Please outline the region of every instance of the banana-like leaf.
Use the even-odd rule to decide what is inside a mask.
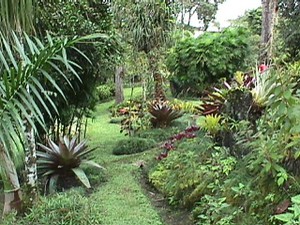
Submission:
[[[77,167],[78,168],[72,168],[72,170],[78,178],[87,188],[91,188],[90,182],[89,181],[85,173],[81,168]]]

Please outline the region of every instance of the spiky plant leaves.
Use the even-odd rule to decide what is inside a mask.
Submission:
[[[48,142],[48,146],[38,144],[43,151],[38,151],[37,155],[38,157],[38,167],[39,173],[48,178],[47,186],[48,184],[48,189],[50,192],[50,180],[55,176],[62,176],[69,175],[71,171],[86,187],[90,188],[90,184],[86,175],[80,166],[84,164],[86,165],[95,167],[100,169],[104,169],[103,167],[96,163],[90,160],[90,153],[94,151],[97,148],[89,148],[85,139],[77,144],[77,138],[75,137],[70,140],[66,135],[56,144],[50,140]]]
[[[24,126],[23,121],[25,117],[31,127],[36,130],[36,121],[42,127],[44,127],[44,119],[40,108],[43,107],[49,116],[52,117],[50,109],[57,111],[56,107],[49,94],[44,88],[40,78],[53,85],[55,91],[61,95],[64,96],[60,88],[48,71],[52,69],[58,71],[61,76],[70,84],[70,82],[58,65],[63,65],[76,76],[78,76],[74,68],[74,63],[68,60],[63,53],[67,47],[71,46],[79,41],[85,40],[85,38],[75,38],[71,39],[65,38],[61,40],[54,39],[49,35],[47,36],[48,44],[44,44],[36,38],[31,38],[25,34],[22,45],[18,37],[13,32],[12,36],[13,38],[10,42],[0,33],[0,40],[2,47],[0,51],[0,62],[3,66],[0,71],[1,72],[0,91],[1,97],[0,101],[1,111],[0,116],[2,122],[9,121],[12,123],[1,123],[0,127],[5,128],[6,134],[0,135],[0,141],[3,145],[5,149],[10,149],[11,145],[14,141],[17,148],[17,143],[21,141],[24,133]],[[65,56],[60,56],[61,53]]]
[[[105,168],[98,164],[93,161],[89,160],[83,160],[82,159],[81,164],[84,164],[96,167],[100,169],[107,170]]]
[[[66,49],[79,42],[92,37],[55,39],[47,35],[48,42],[44,45],[38,38],[32,38],[25,34],[19,32],[17,36],[14,32],[8,37],[0,33],[0,150],[3,156],[1,162],[1,174],[4,181],[4,188],[7,194],[14,190],[19,190],[18,175],[15,168],[16,162],[24,162],[24,141],[27,140],[26,131],[24,120],[32,127],[33,131],[37,132],[37,125],[42,128],[46,129],[42,109],[47,113],[50,118],[52,117],[51,111],[58,112],[52,98],[59,93],[64,98],[64,94],[56,83],[55,78],[50,75],[50,71],[57,71],[69,86],[71,83],[63,71],[73,74],[78,80],[79,76],[75,70],[80,67],[66,58]],[[54,88],[52,92],[47,91],[44,86],[45,83],[51,84]],[[62,70],[62,66],[67,69]]]
[[[18,175],[15,168],[16,164],[24,163],[24,146],[27,139],[24,121],[35,131],[37,131],[37,125],[45,129],[45,124],[42,111],[42,107],[51,118],[51,108],[57,112],[55,105],[52,100],[52,96],[45,90],[44,85],[46,82],[52,84],[56,93],[63,94],[60,88],[55,82],[55,78],[49,75],[49,70],[59,70],[60,66],[62,65],[75,74],[74,64],[66,58],[59,57],[64,49],[74,44],[78,41],[76,38],[54,39],[48,35],[48,43],[44,44],[36,38],[31,38],[27,35],[18,31],[18,35],[11,33],[7,35],[0,33],[0,127],[0,147],[2,155],[1,166],[1,175],[4,181],[4,188],[7,194],[16,191],[17,193],[20,187],[18,183]],[[4,207],[9,211],[11,209],[9,201]],[[62,77],[67,77],[61,72]]]
[[[206,116],[202,116],[198,118],[198,122],[200,127],[205,130],[209,133],[214,136],[215,135],[220,131],[221,127],[220,120],[221,122],[222,117],[219,115],[208,115]]]
[[[84,171],[80,168],[78,167],[76,168],[72,168],[72,170],[78,178],[87,188],[91,188],[91,186],[89,180],[86,175]]]
[[[160,101],[154,100],[148,107],[149,112],[153,117],[151,120],[152,123],[154,127],[165,127],[170,125],[172,121],[176,119],[181,117],[183,114],[183,112],[173,109],[171,105],[168,104],[168,101]]]
[[[51,176],[49,180],[47,181],[49,182],[48,186],[49,194],[51,194],[55,193],[56,188],[58,180],[58,176],[59,178],[58,174],[54,174],[56,175]]]

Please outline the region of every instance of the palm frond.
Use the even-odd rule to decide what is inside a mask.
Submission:
[[[20,33],[23,31],[28,32],[34,30],[33,22],[34,10],[34,0],[28,0],[24,1],[18,0],[1,0],[0,3],[0,22],[1,26],[0,31],[3,33],[7,34],[11,34],[10,31],[14,31]]]
[[[83,38],[61,39],[55,39],[48,35],[48,44],[43,44],[38,38],[31,38],[25,34],[21,42],[19,37],[14,33],[11,34],[12,40],[9,41],[4,35],[0,33],[0,61],[0,140],[0,144],[13,155],[16,149],[22,150],[19,145],[26,139],[25,134],[25,130],[24,119],[37,132],[36,124],[45,129],[42,107],[51,117],[50,111],[57,110],[52,98],[42,84],[47,83],[52,85],[57,93],[64,96],[64,94],[56,83],[55,78],[51,76],[51,70],[60,71],[60,75],[68,81],[68,79],[62,71],[62,65],[77,77],[78,76],[72,62],[68,60],[65,49],[84,39]]]

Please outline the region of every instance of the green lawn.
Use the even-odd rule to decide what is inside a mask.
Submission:
[[[149,152],[128,156],[116,156],[112,155],[112,150],[118,140],[126,138],[123,134],[120,133],[120,125],[109,123],[110,118],[109,117],[108,107],[112,105],[113,101],[109,102],[100,104],[95,113],[95,119],[89,123],[87,136],[92,146],[97,146],[96,157],[95,161],[102,164],[107,170],[108,180],[102,185],[89,197],[91,202],[99,205],[99,213],[102,218],[101,224],[110,225],[161,225],[163,224],[157,212],[152,206],[148,198],[144,194],[135,173],[141,169],[134,163],[147,157],[154,157],[156,153]],[[141,89],[134,88],[134,94],[136,95],[141,93]],[[125,93],[128,97],[130,92],[128,88]]]

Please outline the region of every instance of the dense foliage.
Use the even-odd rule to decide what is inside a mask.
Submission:
[[[288,53],[288,58],[284,60],[291,61],[296,61],[300,59],[299,50],[299,45],[298,45],[300,38],[300,30],[299,25],[300,13],[300,9],[299,2],[296,0],[282,0],[280,1],[279,2],[279,11],[281,18],[279,21],[280,35],[283,41],[283,46],[279,46],[281,50],[281,52],[286,53]]]
[[[1,224],[6,225],[12,225],[16,224],[23,225],[32,224],[30,225],[61,224],[76,224],[80,225],[97,224],[101,224],[101,218],[99,215],[99,209],[98,204],[91,204],[88,198],[84,196],[84,190],[75,190],[75,189],[68,192],[57,194],[47,198],[41,198],[39,204],[35,207],[27,214],[22,218],[14,217],[13,214],[7,217],[3,220]]]
[[[256,8],[258,9],[251,10],[247,12],[245,16],[246,22],[247,22],[249,27],[252,32],[252,34],[260,35],[261,33],[262,15],[262,9],[260,8]]]
[[[30,168],[26,168],[27,178],[37,181],[35,164],[37,162],[39,174],[45,177],[47,191],[64,190],[81,183],[90,188],[90,182],[86,174],[88,169],[92,174],[92,182],[99,184],[103,174],[84,165],[103,168],[89,159],[94,156],[100,161],[104,158],[112,181],[96,189],[90,189],[84,193],[78,188],[68,192],[44,198],[21,218],[9,215],[2,224],[108,224],[105,217],[127,216],[132,207],[115,216],[115,200],[122,209],[123,202],[140,207],[144,205],[143,194],[131,175],[138,169],[148,173],[149,182],[166,197],[170,205],[187,209],[196,225],[259,225],[300,224],[300,198],[299,194],[300,160],[300,107],[299,0],[262,1],[262,7],[247,12],[230,27],[218,32],[205,32],[198,37],[181,30],[172,36],[176,18],[182,23],[187,13],[189,30],[192,15],[197,15],[205,31],[215,17],[218,6],[225,0],[187,0],[179,2],[167,0],[111,1],[84,0],[76,1],[68,0],[4,1],[0,2],[0,20],[2,24],[0,38],[0,145],[1,179],[4,184],[5,213],[34,201],[31,194],[22,199],[21,191],[28,189],[30,194],[38,190],[37,186],[31,185],[21,188],[19,180],[21,173],[16,170],[17,157],[21,164],[30,162]],[[122,76],[126,74],[126,66],[131,76],[124,79],[131,84],[137,81],[143,82],[143,96],[134,101],[132,88],[131,99],[111,108],[112,120],[121,124],[121,131],[130,137],[125,138],[120,135],[116,125],[107,123],[108,113],[100,107],[101,118],[97,116],[96,121],[101,121],[100,127],[95,125],[91,137],[99,139],[92,146],[105,146],[97,156],[93,148],[88,148],[86,141],[80,142],[81,127],[87,127],[87,119],[98,100],[105,100],[114,95],[113,72],[117,67],[122,68]],[[170,81],[172,94],[176,96],[186,95],[202,97],[192,102],[178,99],[167,101],[168,94],[164,88]],[[264,55],[265,48],[268,44],[266,62],[275,62],[271,65],[261,65],[255,70],[258,55]],[[35,152],[35,137],[46,138],[49,131],[51,140],[47,140],[48,145],[38,144],[39,152]],[[146,90],[152,87],[155,100],[146,102]],[[59,137],[66,134],[76,133],[78,138],[69,139],[66,135],[59,141]],[[129,52],[120,57],[120,39],[124,51]],[[164,63],[167,46],[173,44]],[[268,8],[267,3],[278,3],[278,7]],[[155,222],[148,218],[150,224],[163,224],[162,220]],[[273,22],[277,24],[278,32],[273,31]],[[278,13],[279,21],[270,19]],[[123,35],[121,39],[116,33],[116,29]],[[110,155],[136,154],[129,156],[114,156]],[[86,197],[94,190],[89,201]],[[158,197],[151,191],[151,197]],[[263,36],[259,45],[259,35]],[[22,34],[26,30],[30,35]],[[135,192],[141,195],[129,195]]]
[[[97,101],[96,87],[100,84],[105,82],[112,77],[114,68],[115,56],[118,52],[117,36],[114,33],[112,25],[112,17],[108,1],[79,1],[75,3],[72,1],[46,1],[40,0],[37,15],[37,31],[40,36],[44,36],[47,31],[57,36],[72,36],[76,35],[80,36],[95,33],[105,33],[108,37],[99,39],[95,42],[86,42],[78,43],[76,47],[83,53],[89,57],[89,61],[82,55],[77,53],[71,49],[69,50],[70,60],[81,66],[81,70],[77,72],[81,80],[71,80],[72,88],[66,86],[62,80],[57,80],[65,94],[68,104],[61,98],[57,98],[55,102],[59,110],[58,115],[53,118],[56,120],[46,120],[52,126],[56,123],[57,130],[53,130],[53,134],[58,140],[59,133],[62,132],[62,135],[73,132],[80,132],[83,116],[90,116],[90,111],[95,105]],[[71,125],[76,124],[76,130],[72,131]]]
[[[47,34],[47,41],[43,42],[37,38],[31,38],[25,34],[18,37],[15,32],[11,32],[12,38],[10,41],[1,34],[0,65],[1,63],[0,74],[0,106],[1,127],[0,136],[1,177],[4,184],[5,196],[4,214],[13,209],[20,210],[22,201],[18,170],[16,172],[16,165],[21,164],[25,161],[27,177],[26,179],[31,186],[35,186],[36,178],[36,161],[34,137],[33,133],[38,131],[38,126],[46,130],[45,115],[52,117],[50,110],[57,111],[57,106],[53,103],[54,99],[54,91],[59,97],[64,98],[64,94],[55,80],[50,74],[51,70],[58,73],[58,78],[64,81],[66,85],[70,86],[70,81],[62,67],[73,75],[74,79],[79,79],[74,68],[78,67],[67,58],[66,49],[73,46],[74,50],[80,52],[78,49],[74,48],[76,42],[91,40],[91,36],[78,38],[66,38],[56,39]],[[53,92],[48,91],[48,87],[52,88]],[[26,155],[25,159],[19,157],[24,157],[24,151]],[[17,160],[22,163],[16,163]],[[33,192],[36,188],[32,188]],[[15,202],[13,205],[11,201]]]
[[[193,18],[197,18],[200,24],[200,29],[206,31],[208,28],[210,24],[214,20],[218,10],[218,6],[224,2],[224,0],[216,0],[212,1],[202,0],[185,0],[187,1],[182,1],[174,2],[175,5],[178,10],[180,18],[180,23],[183,25],[187,25],[187,27],[191,26],[192,17]]]
[[[209,84],[216,82],[221,78],[227,78],[232,77],[237,70],[242,70],[247,68],[251,65],[246,65],[247,59],[251,55],[249,33],[246,29],[240,28],[229,28],[220,33],[205,33],[196,38],[192,37],[186,37],[179,41],[170,51],[167,61],[168,68],[172,74],[171,81],[172,90],[174,95],[184,94],[195,95],[200,95]]]
[[[223,91],[218,89],[224,99],[222,110],[213,112],[219,115],[217,126],[219,131],[200,120],[200,129],[208,134],[205,137],[201,136],[190,139],[180,139],[180,143],[165,146],[168,150],[168,157],[161,155],[161,161],[150,171],[149,178],[154,185],[169,198],[170,203],[181,206],[190,207],[193,211],[195,224],[281,224],[277,221],[289,222],[288,220],[297,221],[297,211],[298,197],[291,198],[298,194],[299,184],[297,180],[300,173],[299,169],[299,128],[298,123],[299,103],[299,93],[295,89],[296,82],[299,78],[299,63],[288,65],[288,69],[279,69],[275,72],[271,70],[255,76],[255,81],[250,92],[240,75],[236,77],[235,83],[229,84]],[[259,116],[251,119],[249,106],[253,107],[256,103],[239,99],[238,103],[232,104],[236,97],[232,99],[232,94],[239,96],[257,94],[259,89],[260,97],[265,96]],[[287,213],[283,214],[291,204],[291,200],[293,205]],[[248,98],[253,102],[258,98]],[[211,120],[207,115],[205,121]],[[238,109],[234,106],[239,103]],[[263,82],[261,77],[265,77]],[[240,84],[236,81],[240,79]],[[215,114],[212,118],[217,118]],[[255,126],[251,123],[255,122]]]
[[[140,138],[136,137],[131,137],[131,138],[119,141],[120,142],[117,142],[115,147],[113,150],[113,154],[118,155],[133,154],[145,151],[154,147],[156,143],[153,139]]]

